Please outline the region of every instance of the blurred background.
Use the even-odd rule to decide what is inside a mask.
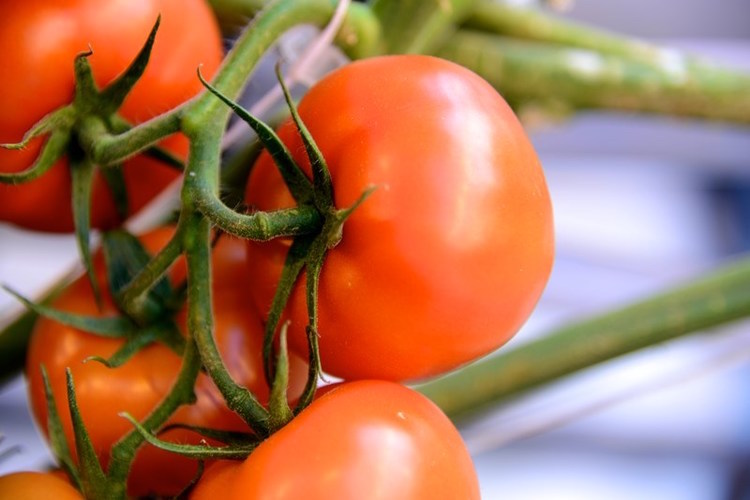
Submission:
[[[593,368],[524,398],[461,427],[478,466],[484,499],[750,499],[750,323],[740,323],[701,335],[695,335]],[[586,317],[639,299],[696,276],[750,250],[750,129],[702,122],[606,113],[586,113],[529,130],[546,170],[556,216],[557,258],[551,281],[532,319],[510,344],[519,345],[569,320]],[[746,0],[609,0],[576,0],[562,16],[685,50],[729,66],[750,69],[750,3]],[[75,260],[76,252],[72,237],[31,234],[0,224],[0,280],[30,296]],[[6,436],[3,446],[22,445],[22,453],[0,463],[0,472],[43,467],[50,459],[28,416],[22,379],[0,386],[0,433]],[[16,306],[8,295],[0,292],[0,319]]]

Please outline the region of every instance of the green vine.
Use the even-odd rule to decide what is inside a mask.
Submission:
[[[96,87],[86,53],[76,57],[76,93],[73,103],[46,116],[17,144],[3,146],[19,150],[35,137],[48,136],[36,162],[21,174],[0,174],[1,183],[30,182],[47,172],[64,154],[71,160],[77,238],[92,285],[97,286],[89,243],[90,198],[95,169],[102,170],[125,213],[127,198],[118,173],[124,159],[145,152],[184,172],[178,225],[170,241],[153,257],[143,256],[110,291],[123,317],[96,320],[58,313],[15,294],[32,311],[102,335],[130,339],[112,358],[98,360],[112,367],[122,363],[146,344],[159,339],[182,355],[182,368],[171,391],[146,419],[140,422],[112,448],[109,470],[101,470],[77,409],[74,380],[68,376],[68,406],[75,423],[75,443],[81,464],[74,464],[47,386],[53,449],[87,496],[125,499],[128,470],[140,445],[145,442],[196,458],[244,458],[264,439],[288,423],[312,401],[321,371],[317,345],[317,288],[326,252],[338,243],[346,219],[370,193],[368,189],[352,207],[335,207],[329,169],[282,82],[284,94],[312,166],[312,180],[304,175],[273,131],[236,103],[262,55],[288,30],[302,23],[322,26],[330,20],[337,2],[330,0],[213,0],[215,8],[227,23],[256,16],[237,39],[211,84],[198,75],[208,90],[176,109],[133,127],[116,114],[125,97],[146,68],[159,23],[128,70],[104,90]],[[750,76],[710,66],[657,47],[572,24],[540,13],[486,0],[376,0],[367,4],[352,3],[335,41],[352,59],[383,53],[422,52],[451,59],[482,75],[514,104],[539,103],[572,111],[591,108],[637,111],[746,123],[750,122]],[[558,330],[545,338],[475,364],[419,388],[454,418],[464,418],[573,372],[626,353],[749,315],[750,307],[750,264],[745,261],[678,289],[610,314]],[[256,241],[288,236],[294,238],[266,326],[263,352],[265,375],[271,389],[271,402],[265,408],[254,394],[232,378],[214,341],[211,253],[214,229]],[[247,122],[276,162],[298,205],[294,208],[270,212],[241,213],[221,199],[222,135],[233,112]],[[202,368],[213,381],[229,406],[254,431],[253,439],[218,447],[175,445],[154,437],[178,408],[194,401],[194,385]],[[305,392],[293,410],[286,401],[288,360],[282,313],[294,284],[304,272],[307,287],[309,371]],[[176,339],[168,315],[174,312],[163,276],[183,253],[187,261],[188,338]],[[191,145],[186,165],[158,147],[160,140],[179,131],[186,135]],[[23,349],[9,339],[25,341],[31,323],[27,316],[0,334],[0,352]],[[244,178],[234,171],[227,178]]]

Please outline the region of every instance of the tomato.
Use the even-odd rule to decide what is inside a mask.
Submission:
[[[168,392],[176,378],[182,360],[163,344],[154,344],[142,350],[119,368],[110,369],[96,362],[81,363],[86,358],[93,355],[107,357],[122,345],[122,341],[90,334],[41,318],[32,334],[27,361],[27,373],[32,411],[40,427],[46,431],[47,415],[40,366],[44,365],[48,372],[58,408],[71,448],[73,444],[72,427],[68,410],[65,383],[65,367],[71,367],[80,411],[100,460],[106,467],[110,448],[120,437],[132,429],[132,425],[117,414],[126,411],[138,419],[145,417]],[[224,361],[235,380],[251,389],[261,401],[267,401],[268,393],[263,373],[261,356],[263,329],[259,316],[245,304],[243,287],[237,285],[246,274],[244,241],[223,237],[211,257],[215,268],[214,303],[215,336]],[[198,469],[195,462],[146,445],[139,450],[131,471],[128,490],[131,495],[157,494],[174,496],[189,482]],[[230,430],[247,430],[247,426],[224,405],[222,397],[207,375],[201,374],[196,385],[197,403],[179,409],[169,421]],[[82,278],[72,284],[52,305],[58,309],[89,315],[99,314],[88,281]],[[290,396],[300,396],[306,380],[307,364],[300,357],[291,355]],[[160,436],[171,441],[198,443],[201,438],[187,430],[172,430]],[[163,246],[172,230],[161,230],[147,236],[143,243],[152,251]],[[101,314],[114,315],[116,309],[107,297]],[[178,264],[175,274],[184,274]]]
[[[535,306],[551,271],[554,248],[552,209],[544,175],[533,148],[519,122],[502,97],[479,76],[453,63],[429,56],[384,56],[355,62],[328,75],[304,96],[298,110],[323,154],[331,171],[336,207],[350,207],[370,185],[377,188],[344,224],[342,241],[328,253],[320,278],[319,317],[320,351],[324,371],[346,379],[373,378],[400,380],[428,377],[456,367],[496,349],[514,335]],[[260,310],[268,310],[290,241],[276,240],[269,243],[249,243],[249,262],[254,280],[251,292]],[[246,194],[248,204],[264,211],[294,205],[267,153],[262,154],[250,177]],[[300,279],[285,313],[291,321],[290,345],[306,351],[304,280]],[[278,130],[297,162],[310,171],[301,140],[290,122]]]
[[[479,499],[478,480],[469,454],[456,429],[444,414],[428,399],[412,390],[391,382],[369,380],[343,384],[317,399],[296,418],[265,441],[239,466],[218,464],[206,472],[193,493],[193,499],[221,498],[226,500],[252,498],[258,500],[357,498],[362,499]]]
[[[136,0],[127,2],[92,0],[68,0],[55,2],[30,0],[22,2],[4,2],[1,10],[4,27],[0,31],[0,50],[4,55],[0,62],[0,110],[0,143],[18,142],[30,127],[48,113],[70,102],[74,91],[73,61],[76,54],[87,50],[90,43],[95,53],[89,58],[97,84],[101,87],[112,81],[130,64],[143,45],[158,15],[163,15],[148,68],[124,103],[120,114],[133,123],[139,123],[175,107],[200,91],[202,87],[195,75],[196,68],[202,63],[205,74],[213,74],[222,58],[221,37],[211,11],[203,0]],[[66,232],[72,231],[70,176],[66,160],[62,160],[40,178],[22,185],[0,185],[0,219],[36,230]],[[135,212],[177,176],[176,172],[154,160],[141,156],[125,163],[124,172],[131,213]],[[93,194],[92,226],[99,228],[112,227],[118,222],[117,212],[108,188],[102,178],[97,178]],[[22,171],[32,164],[40,149],[41,141],[36,140],[24,151],[0,150],[0,172]],[[161,144],[182,158],[187,154],[187,140],[182,136],[172,136]]]
[[[65,479],[55,473],[31,472],[17,472],[0,477],[0,498],[31,500],[47,500],[51,498],[58,500],[83,500],[83,496]]]

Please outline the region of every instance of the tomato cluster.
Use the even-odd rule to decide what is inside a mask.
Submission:
[[[531,144],[510,108],[489,84],[461,66],[427,56],[384,56],[352,63],[330,74],[310,90],[299,104],[299,114],[321,152],[332,180],[332,204],[339,210],[360,203],[344,223],[342,237],[326,252],[316,297],[321,368],[344,382],[320,389],[310,405],[262,441],[243,463],[219,461],[209,466],[192,493],[192,498],[479,498],[479,487],[469,454],[453,424],[431,401],[398,383],[440,375],[493,351],[514,335],[536,304],[553,265],[552,209],[542,171]],[[117,4],[80,0],[62,8],[33,0],[9,7],[9,28],[0,31],[0,49],[9,56],[0,63],[3,73],[23,75],[0,82],[0,107],[20,106],[24,113],[0,115],[0,142],[15,142],[39,117],[70,100],[74,88],[70,59],[90,43],[96,51],[90,62],[100,86],[112,80],[133,59],[158,11],[164,19],[148,70],[126,101],[121,113],[135,124],[176,106],[200,90],[192,71],[201,62],[207,74],[220,63],[219,37],[205,5],[199,1],[140,0],[120,13]],[[67,442],[77,460],[66,385],[66,368],[72,373],[77,404],[97,456],[105,472],[117,441],[134,427],[120,416],[121,412],[142,421],[170,391],[180,369],[181,357],[164,344],[152,343],[114,369],[90,359],[111,357],[127,340],[96,335],[43,318],[36,325],[29,348],[27,371],[32,412],[46,434],[50,424],[41,367],[45,367]],[[291,244],[288,238],[248,243],[222,236],[213,251],[211,292],[215,342],[231,377],[267,404],[269,392],[263,356],[264,327]],[[0,186],[0,218],[35,229],[64,232],[72,228],[66,159],[27,186]],[[188,485],[198,469],[197,462],[145,445],[139,449],[128,475],[128,495],[175,495]],[[289,327],[290,371],[288,398],[302,394],[308,372],[310,301],[304,271],[294,286],[281,318]],[[200,373],[195,387],[196,403],[181,407],[168,422],[226,431],[248,431],[247,424],[229,409],[207,373]],[[271,156],[265,151],[252,169],[245,198],[252,210],[270,212],[296,205]],[[93,260],[102,295],[99,305],[89,280],[74,281],[51,305],[58,310],[94,317],[123,315],[109,293],[101,256]],[[134,211],[174,177],[140,156],[123,167]],[[312,177],[311,161],[296,124],[289,120],[277,133],[305,174]],[[94,191],[93,227],[110,227],[119,221],[103,182]],[[26,169],[40,149],[37,141],[26,152],[0,150],[0,168],[4,172]],[[167,442],[199,444],[204,438],[187,428],[174,428],[158,436]],[[174,233],[166,227],[142,238],[151,254],[164,246]],[[53,41],[28,27],[51,24],[64,27]],[[186,138],[175,135],[163,144],[180,155],[186,153]],[[164,312],[187,336],[185,309]],[[185,279],[185,264],[180,259],[169,271],[173,284]],[[0,487],[21,492],[14,479],[4,478]],[[54,484],[62,496],[70,484]],[[41,67],[50,78],[36,78]]]

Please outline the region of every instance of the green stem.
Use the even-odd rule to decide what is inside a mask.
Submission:
[[[659,64],[667,58],[674,56],[674,51],[641,41],[610,33],[549,15],[537,8],[520,7],[501,2],[489,0],[480,0],[464,23],[463,27],[490,32],[513,38],[532,40],[593,50],[601,54],[617,55],[652,64]]]
[[[336,5],[336,0],[278,0],[268,4],[254,19],[239,38],[227,56],[212,83],[217,90],[230,99],[236,101],[254,67],[262,56],[280,36],[289,29],[300,24],[311,24],[322,27],[330,20]],[[379,32],[376,22],[365,6],[353,6],[347,14],[338,39],[344,36],[349,40],[344,43],[360,57],[372,51],[368,45],[373,43]],[[201,97],[190,105],[183,121],[183,130],[191,136],[201,128],[207,126],[218,126],[223,130],[229,117],[230,109],[211,94],[204,92]]]
[[[314,233],[322,224],[320,215],[314,207],[306,206],[281,210],[273,212],[257,212],[248,215],[235,212],[224,204],[205,183],[195,182],[193,191],[196,208],[206,216],[214,224],[226,232],[239,237],[260,241],[266,241],[281,236],[290,236]]]
[[[183,105],[119,134],[111,134],[100,118],[92,117],[81,123],[78,129],[78,136],[81,144],[93,161],[99,165],[105,166],[121,162],[152,146],[162,139],[172,134],[180,131],[181,120],[184,109]]]
[[[418,389],[438,404],[451,418],[458,419],[470,416],[556,379],[610,359],[678,337],[720,325],[745,316],[750,308],[750,259],[745,259],[694,282],[617,311],[556,330],[549,335],[504,353],[476,363],[445,377],[422,386]]]
[[[475,6],[478,0],[375,0],[372,4],[372,9],[379,19],[382,26],[385,49],[387,53],[430,53],[441,43],[449,39],[454,30],[456,25],[469,15]]]
[[[120,292],[120,302],[125,312],[132,317],[139,318],[146,302],[148,293],[156,283],[160,280],[182,252],[182,242],[183,224],[178,224],[175,232],[165,246],[149,260],[146,264]]]
[[[189,206],[184,208],[183,217],[187,217],[184,238],[184,246],[186,251],[188,267],[188,329],[197,344],[204,367],[224,398],[228,407],[242,417],[260,437],[268,434],[268,413],[249,390],[235,382],[223,362],[213,337],[213,316],[211,300],[211,260],[210,225],[208,220],[195,213],[191,214]]]
[[[437,52],[439,56],[452,60],[474,71],[484,77],[510,101],[523,103],[532,102],[546,104],[552,108],[561,107],[567,110],[602,108],[664,114],[745,123],[750,122],[750,75],[717,68],[691,65],[677,56],[670,64],[654,65],[577,48],[567,48],[551,44],[511,40],[490,34],[461,30],[455,34],[450,43]]]
[[[186,342],[181,369],[176,381],[169,393],[142,423],[142,427],[153,433],[163,426],[172,415],[181,405],[190,404],[195,401],[194,386],[200,371],[200,360],[195,342],[189,337]],[[123,489],[121,497],[125,498],[125,485],[132,461],[139,446],[145,441],[139,430],[133,429],[113,446],[111,452],[111,460],[108,471],[108,477],[112,484],[120,485]]]

